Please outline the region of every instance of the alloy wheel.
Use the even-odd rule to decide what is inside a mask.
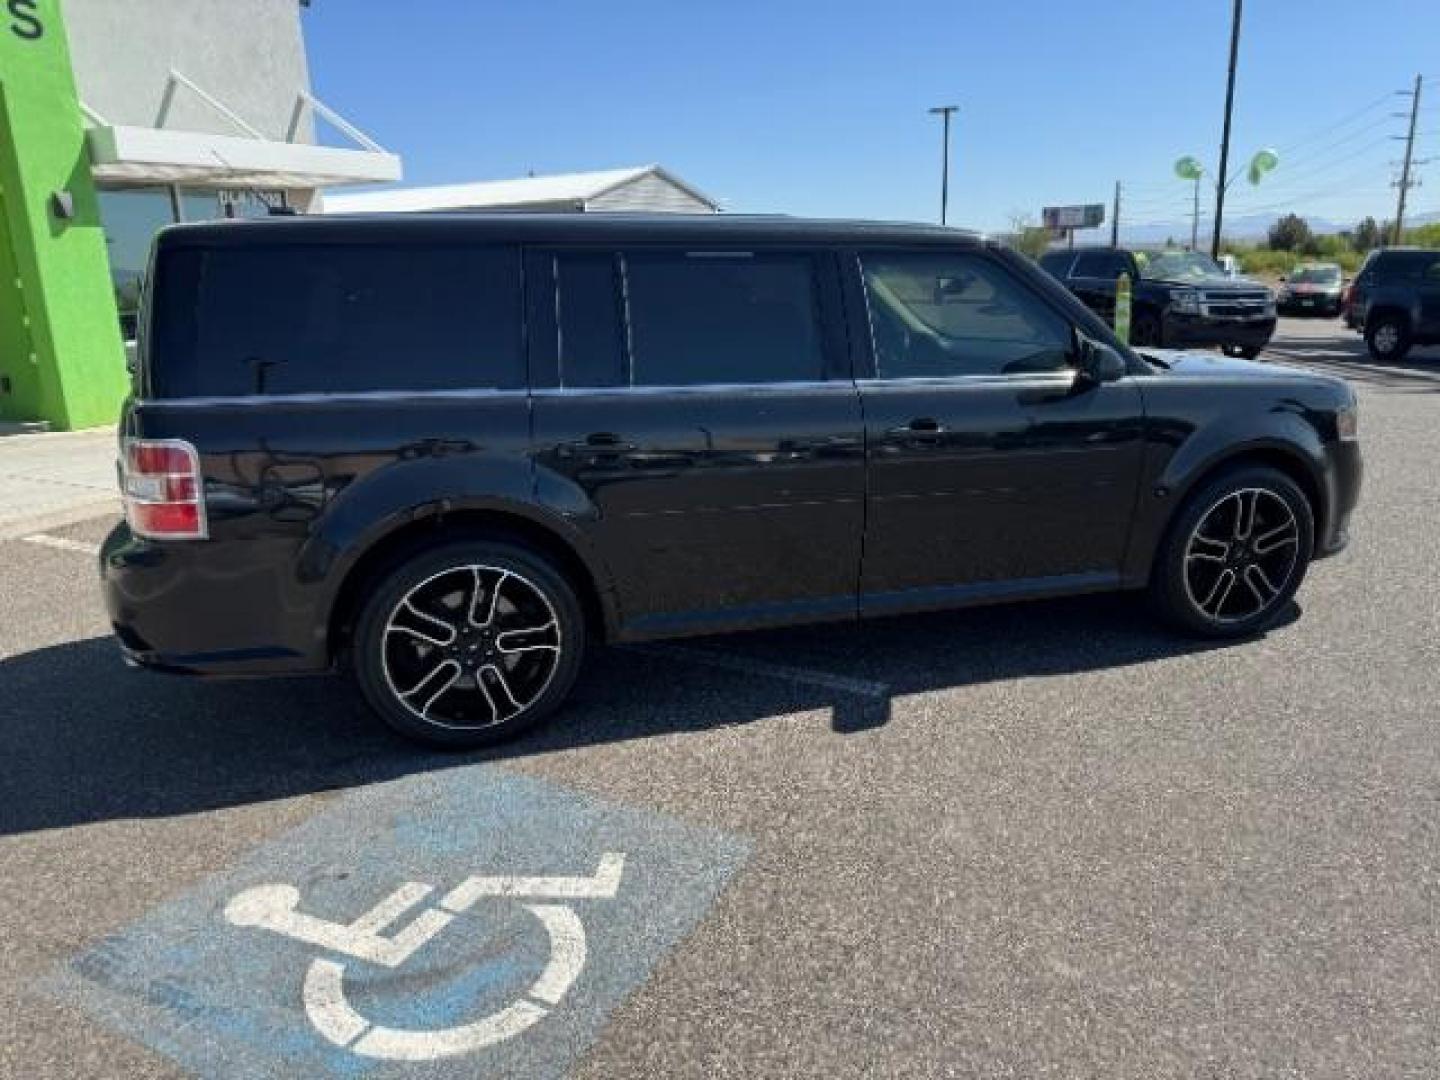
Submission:
[[[1186,592],[1194,607],[1215,623],[1239,623],[1253,618],[1269,609],[1290,584],[1298,563],[1300,544],[1299,526],[1295,513],[1279,494],[1264,488],[1244,488],[1225,495],[1202,516],[1186,547],[1184,576]]]
[[[1373,337],[1373,343],[1375,348],[1379,353],[1388,355],[1396,350],[1400,342],[1400,332],[1398,327],[1392,323],[1387,322],[1376,328]]]
[[[430,577],[408,591],[391,610],[382,635],[382,662],[388,687],[406,710],[426,723],[448,728],[485,728],[507,722],[523,714],[544,694],[561,662],[561,627],[552,603],[535,583],[511,569],[473,564],[452,567]]]

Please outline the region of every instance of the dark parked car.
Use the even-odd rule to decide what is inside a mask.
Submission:
[[[1340,315],[1345,284],[1342,268],[1336,263],[1312,263],[1298,265],[1287,278],[1283,279],[1276,299],[1279,313],[1287,315],[1318,315],[1336,317]]]
[[[1414,345],[1440,344],[1440,251],[1409,248],[1392,248],[1373,251],[1362,265],[1350,289],[1345,308],[1346,324],[1363,332],[1370,354],[1378,361],[1400,361]]]
[[[130,662],[171,672],[250,675],[351,669],[374,709],[400,732],[439,744],[470,745],[517,733],[555,709],[568,693],[589,641],[617,642],[1118,589],[1147,589],[1161,612],[1192,633],[1228,637],[1257,633],[1285,609],[1312,559],[1341,549],[1361,478],[1354,395],[1333,377],[1212,357],[1137,353],[1030,261],[978,236],[944,228],[729,217],[476,214],[281,219],[169,227],[156,240],[133,395],[120,423],[127,518],[100,555],[107,608]]]
[[[1131,341],[1140,346],[1219,347],[1228,355],[1253,358],[1261,352],[1275,332],[1276,312],[1273,294],[1261,282],[1227,276],[1224,270],[1205,254],[1185,251],[1133,252],[1125,249],[1089,249],[1048,252],[1041,257],[1040,265],[1113,326],[1117,281],[1122,273],[1129,273],[1132,283]]]

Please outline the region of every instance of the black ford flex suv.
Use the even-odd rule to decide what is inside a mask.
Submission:
[[[1277,314],[1274,296],[1262,282],[1228,277],[1218,263],[1201,253],[1172,250],[1153,252],[1098,248],[1047,252],[1040,265],[1113,326],[1117,282],[1122,273],[1128,274],[1132,283],[1131,341],[1140,346],[1193,347],[1218,347],[1228,355],[1250,359],[1258,355],[1273,337]]]
[[[1128,350],[1093,313],[1027,260],[979,236],[941,228],[730,217],[479,214],[277,219],[170,227],[157,238],[144,306],[135,387],[119,427],[127,518],[102,547],[103,589],[118,640],[131,663],[172,672],[249,675],[351,669],[375,711],[402,733],[443,745],[471,745],[516,733],[554,711],[569,691],[588,645],[1118,589],[1145,589],[1173,624],[1200,635],[1243,636],[1266,627],[1293,596],[1311,560],[1342,548],[1360,480],[1354,395],[1335,378],[1214,357]]]

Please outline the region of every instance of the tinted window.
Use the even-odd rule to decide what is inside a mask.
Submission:
[[[151,389],[159,396],[516,387],[521,385],[519,253],[509,249],[398,245],[265,246],[165,251],[158,274],[150,366]]]
[[[1089,253],[1079,255],[1072,273],[1072,277],[1086,277],[1107,280],[1117,279],[1121,273],[1129,269],[1127,260],[1121,256],[1111,253]]]
[[[625,353],[618,257],[611,253],[595,254],[561,254],[555,260],[556,305],[561,386],[597,387],[625,385],[629,380]]]
[[[983,257],[963,254],[916,254],[865,256],[863,266],[876,353],[877,373],[881,378],[932,377],[1026,373],[1060,370],[1068,367],[1071,336],[1069,324],[997,264]]]
[[[824,378],[813,259],[806,255],[737,253],[724,255],[636,253],[626,256],[627,292],[634,385],[688,385],[714,383],[758,383],[819,380]]]
[[[1041,267],[1056,277],[1064,277],[1074,257],[1070,252],[1051,252],[1042,256],[1040,260]]]
[[[1380,252],[1375,258],[1373,268],[1383,279],[1398,281],[1416,281],[1426,274],[1427,270],[1436,261],[1436,255],[1430,252],[1406,251]]]

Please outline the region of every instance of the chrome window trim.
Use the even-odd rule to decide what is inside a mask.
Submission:
[[[851,379],[737,383],[711,383],[659,385],[536,388],[533,392],[534,397],[637,395],[662,395],[707,393],[718,394],[741,394],[761,392],[789,392],[831,389],[855,392],[855,384]]]
[[[265,394],[192,396],[168,398],[146,397],[136,399],[138,404],[186,408],[225,406],[253,407],[266,405],[386,402],[420,399],[427,400],[467,400],[481,398],[527,397],[531,392],[527,389],[460,388],[435,390],[398,390],[307,392]]]
[[[862,389],[883,388],[889,386],[934,386],[939,387],[960,386],[996,385],[1012,387],[1018,383],[1031,383],[1049,385],[1072,385],[1079,371],[1074,366],[1049,372],[971,374],[948,376],[917,376],[893,378],[874,377],[856,380],[856,385]]]

